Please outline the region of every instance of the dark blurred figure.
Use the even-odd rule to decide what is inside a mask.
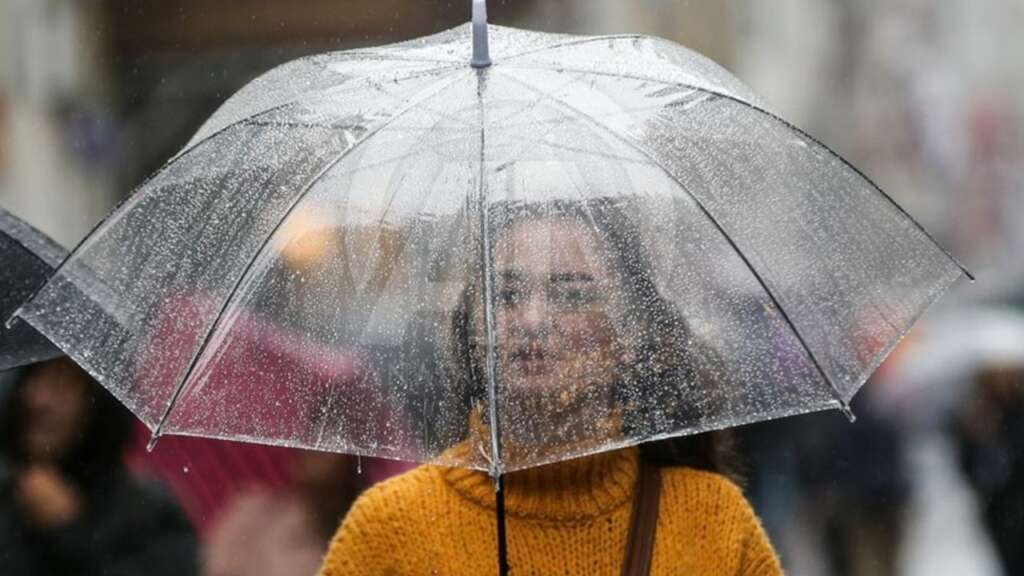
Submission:
[[[838,411],[813,413],[785,420],[761,423],[740,429],[742,446],[748,463],[748,490],[757,512],[764,515],[767,531],[779,542],[792,542],[785,532],[802,526],[822,548],[821,560],[827,573],[839,576],[888,576],[896,574],[911,490],[904,435],[879,404],[878,381],[871,379],[854,399],[851,406],[858,419],[852,424]],[[785,568],[792,569],[784,543],[780,554]]]
[[[1008,575],[1024,574],[1024,366],[992,364],[979,371],[968,399],[955,419],[954,435],[959,448],[960,464],[968,482],[978,495],[984,522]]]
[[[37,575],[185,575],[197,573],[196,545],[192,530],[176,504],[157,487],[135,479],[123,468],[121,454],[131,431],[132,415],[88,375],[66,357],[44,362],[8,376],[14,385],[3,405],[0,420],[0,452],[4,461],[0,483],[0,571],[6,576]]]
[[[322,562],[323,554],[332,535],[359,492],[355,456],[305,451],[297,458],[293,489],[284,492],[256,489],[237,498],[214,528],[204,553],[204,575],[209,576],[286,576],[317,573]]]
[[[896,576],[906,525],[906,512],[910,503],[911,487],[904,435],[895,422],[889,419],[879,405],[876,392],[879,382],[872,378],[850,404],[858,420],[852,424],[836,412],[810,415],[801,438],[803,449],[800,466],[805,495],[804,517],[819,523],[832,573],[838,576]]]

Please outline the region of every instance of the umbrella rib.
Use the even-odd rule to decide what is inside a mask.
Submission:
[[[423,58],[404,57],[397,55],[391,55],[384,53],[372,51],[366,51],[357,49],[351,50],[342,50],[318,55],[318,57],[341,57],[357,59],[364,58],[379,60],[387,60],[405,62],[432,63],[450,65],[464,65],[464,60],[450,60]]]
[[[302,99],[303,93],[286,101],[229,123],[180,151],[171,158],[145,181],[143,185],[150,180],[164,171],[172,164],[207,141],[233,127],[262,118],[270,113],[297,103]],[[460,69],[454,65],[449,65],[415,72],[402,77],[393,79],[393,82],[401,82],[423,76]],[[367,82],[371,87],[375,87],[371,77],[362,77],[355,80]],[[335,88],[340,87],[339,83]]]
[[[531,65],[522,69],[539,69],[554,72],[570,72],[591,75],[650,82],[670,86],[688,88],[726,99],[744,106],[773,120],[792,130],[827,152],[831,156],[863,179],[937,248],[958,267],[971,282],[975,281],[975,276],[951,253],[935,240],[931,234],[886,192],[867,175],[829,147],[813,136],[784,118],[758,105],[737,96],[724,92],[681,82],[669,81],[641,75],[623,74],[568,68],[552,68],[543,66]]]
[[[198,348],[193,354],[188,367],[177,385],[174,393],[155,429],[150,440],[150,447],[154,446],[181,393],[206,349],[213,335],[220,326],[226,312],[252,268],[276,233],[317,182],[321,180],[335,166],[350,153],[372,138],[400,117],[417,107],[418,103],[449,86],[463,76],[455,73],[451,78],[444,76],[422,91],[409,101],[407,105],[398,111],[360,139],[340,153],[311,178],[291,203],[273,228],[266,236],[234,283],[231,291],[225,299]]]
[[[720,223],[711,213],[701,200],[684,184],[660,164],[643,146],[632,139],[618,133],[591,116],[565,102],[558,101],[560,106],[594,125],[648,158],[662,170],[667,176],[684,190],[705,216],[714,226],[748,268],[774,305],[804,349],[812,363],[829,387],[844,413],[852,420],[853,415],[848,402],[833,381],[825,371],[806,341],[773,292],[768,286],[767,281],[757,270]],[[543,91],[515,77],[504,75],[513,81],[539,94],[544,95]]]
[[[498,64],[512,59],[555,49],[582,44],[614,40],[627,39],[644,39],[652,37],[640,34],[618,34],[611,35],[576,37],[566,41],[541,47],[502,57],[494,64]]]

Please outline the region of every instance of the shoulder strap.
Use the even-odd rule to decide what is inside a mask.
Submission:
[[[622,576],[649,576],[655,538],[661,487],[660,469],[641,458],[639,467],[625,557],[622,572]]]

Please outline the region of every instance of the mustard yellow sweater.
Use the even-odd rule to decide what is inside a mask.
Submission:
[[[493,482],[485,473],[425,465],[373,487],[358,499],[333,539],[321,570],[321,576],[358,575],[483,575],[497,573],[497,553]],[[638,464],[638,451],[632,448],[506,475],[507,540],[512,575],[619,575],[623,561]],[[751,575],[780,575],[781,567],[753,511],[736,486],[720,475],[682,467],[662,469],[663,483],[651,574],[696,576]]]

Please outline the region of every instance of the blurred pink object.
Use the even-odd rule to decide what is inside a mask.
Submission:
[[[316,574],[321,564],[326,542],[320,537],[305,500],[293,494],[272,494],[266,491],[251,491],[241,496],[220,524],[216,526],[204,552],[203,564],[205,576],[282,576],[296,574]]]
[[[255,486],[262,486],[272,490],[286,489],[291,483],[293,466],[296,458],[294,450],[245,443],[190,437],[170,437],[162,439],[153,452],[146,452],[145,447],[149,439],[149,430],[139,423],[127,459],[129,466],[137,473],[154,476],[161,480],[177,498],[202,539],[206,536],[209,528],[220,512],[240,493]]]
[[[149,430],[139,423],[127,456],[129,467],[138,474],[153,476],[162,481],[176,497],[192,522],[201,538],[205,539],[223,511],[240,495],[255,489],[277,493],[288,490],[293,485],[295,465],[299,451],[293,449],[194,437],[164,437],[152,453],[146,452],[145,447],[149,439]],[[361,459],[360,488],[364,489],[376,483],[414,468],[414,463],[366,457]]]
[[[201,428],[210,429],[221,419],[230,423],[233,438],[286,437],[296,434],[294,428],[318,426],[316,409],[341,387],[349,388],[345,394],[353,398],[352,388],[362,384],[356,360],[350,356],[248,313],[236,316],[232,342],[223,345],[223,352],[205,371],[201,384],[205,392],[201,398],[183,391],[171,422],[203,420]],[[169,435],[162,437],[151,453],[145,451],[150,431],[140,423],[128,460],[134,470],[155,475],[170,486],[203,538],[223,508],[240,493],[256,486],[276,491],[290,487],[297,453],[289,448],[251,444],[229,438],[221,439]],[[139,370],[139,382],[172,385],[173,375],[162,371],[169,354],[188,354],[187,347],[174,344],[190,342],[190,319],[204,304],[200,297],[185,297],[168,305],[156,338],[162,342],[151,362],[144,358]],[[362,467],[366,486],[412,467],[409,463],[365,458]],[[273,419],[250,404],[254,395],[273,401],[260,404],[278,407]],[[380,416],[385,408],[367,398],[365,415],[369,420]],[[297,380],[304,381],[304,394],[297,394],[291,386]]]

